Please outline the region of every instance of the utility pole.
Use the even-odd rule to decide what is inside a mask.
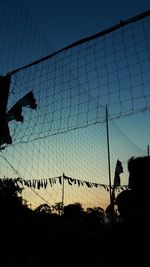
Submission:
[[[107,145],[108,159],[108,163],[109,179],[109,185],[110,191],[109,189],[110,195],[110,200],[111,216],[111,222],[113,223],[115,222],[115,218],[114,203],[114,186],[112,191],[111,184],[111,171],[110,156],[110,152],[109,137],[109,130],[108,119],[108,115],[107,104],[106,106],[106,123],[107,139]]]
[[[64,185],[64,179],[65,181],[64,176],[64,172],[62,178],[63,179],[62,182],[62,210],[64,207],[64,188],[65,190]]]

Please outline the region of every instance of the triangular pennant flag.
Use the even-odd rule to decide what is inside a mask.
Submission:
[[[46,190],[47,186],[47,179],[44,179],[44,187]]]
[[[77,180],[78,184],[79,187],[81,183],[81,181],[79,180]]]
[[[70,178],[67,179],[69,184],[70,185],[72,186],[72,182]]]
[[[33,180],[32,183],[32,187],[35,188],[36,188],[36,180]]]
[[[51,178],[49,178],[49,182],[52,188],[52,182]]]
[[[37,183],[37,189],[40,189],[41,185],[40,180],[38,180]]]
[[[77,181],[76,179],[73,179],[74,183],[75,185]]]
[[[62,177],[61,176],[57,178],[59,178],[59,183],[62,184]]]
[[[87,187],[91,187],[90,183],[86,181],[85,180],[85,185],[86,183]]]

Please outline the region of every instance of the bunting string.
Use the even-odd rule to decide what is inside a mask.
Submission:
[[[32,179],[34,180],[27,179],[23,179],[19,177],[15,178],[16,179],[10,178],[0,178],[0,181],[7,185],[7,183],[11,180],[17,185],[22,188],[26,187],[36,189],[46,189],[47,187],[48,186],[52,186],[51,187],[58,183],[59,183],[61,186],[63,182],[63,178],[66,182],[67,180],[68,185],[72,186],[76,185],[79,187],[81,186],[85,186],[89,188],[95,187],[96,188],[101,187],[107,190],[108,191],[110,190],[110,186],[106,184],[103,184],[94,182],[90,182],[85,180],[81,180],[76,178],[69,177],[63,174],[62,176],[53,177],[45,179]],[[123,190],[128,188],[128,185],[120,185],[114,188],[117,190]],[[113,189],[113,186],[111,186],[111,189]]]

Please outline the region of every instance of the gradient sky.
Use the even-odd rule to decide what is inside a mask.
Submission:
[[[24,3],[24,7],[21,14],[20,8],[9,0],[9,11],[6,15],[4,21],[9,22],[9,15],[13,22],[7,27],[10,39],[8,46],[3,45],[4,53],[1,49],[2,58],[6,53],[6,59],[4,56],[4,62],[6,65],[6,71],[3,64],[0,65],[4,68],[4,73],[9,70],[15,69],[17,66],[28,63],[60,49],[78,40],[96,33],[108,28],[120,22],[120,20],[125,20],[148,10],[150,6],[149,1],[144,0],[110,1],[102,1],[94,0],[90,1],[80,0],[73,1],[65,0],[48,0],[16,0],[16,3]],[[30,178],[41,177],[46,178],[61,175],[65,171],[66,175],[87,180],[86,178],[93,179],[97,182],[109,183],[107,179],[98,181],[99,178],[107,177],[106,170],[108,170],[107,159],[105,125],[100,124],[86,130],[68,133],[67,135],[59,135],[54,138],[46,138],[37,142],[30,143],[20,146],[13,146],[3,151],[6,157],[17,171],[16,176],[20,171],[21,177]],[[114,135],[116,139],[111,139],[112,165],[112,177],[114,172],[114,168],[118,154],[121,158],[125,167],[128,156],[135,152],[134,143],[141,148],[146,150],[147,145],[150,143],[149,137],[150,127],[150,112],[146,113],[141,113],[116,120],[115,123],[122,129],[123,133],[122,135],[115,125],[109,128],[115,131]],[[19,97],[21,93],[21,86],[19,81],[23,82],[25,77],[23,71],[18,78],[18,89],[15,83],[16,97]],[[45,54],[40,55],[40,42],[42,38],[47,40],[48,46],[48,50],[44,52]],[[40,85],[33,79],[31,74],[30,86],[38,90],[42,96],[41,88],[36,88]],[[4,31],[1,33],[4,43],[9,40],[4,26]],[[33,23],[37,26],[41,36],[37,35]],[[20,24],[15,21],[15,13],[20,19]],[[49,84],[51,80],[46,80],[47,89],[51,88]],[[39,122],[38,128],[42,131],[43,124]],[[26,11],[30,14],[31,20],[30,22],[28,15],[24,16]],[[20,128],[14,123],[14,131]],[[25,20],[25,23],[20,28],[21,20]],[[34,30],[31,35],[27,34],[30,29]],[[26,129],[26,124],[24,123],[21,129]],[[136,150],[138,155],[142,151]],[[123,184],[126,184],[127,180],[123,180]],[[127,135],[132,142],[126,139]],[[105,150],[105,158],[103,155],[103,150]],[[3,167],[6,173],[5,163]],[[18,34],[20,29],[22,35]],[[9,53],[12,49],[13,54]],[[95,127],[95,131],[91,130]],[[100,167],[100,163],[104,168]],[[28,115],[25,115],[26,120]]]
[[[49,42],[50,51],[55,51],[70,44],[75,41],[103,30],[115,24],[119,23],[120,20],[124,20],[148,10],[150,7],[150,2],[147,0],[127,0],[123,1],[117,0],[112,1],[110,0],[87,0],[75,0],[77,1],[69,0],[23,0],[25,7],[43,35]],[[116,121],[117,125],[121,128],[130,139],[142,148],[145,149],[150,142],[149,134],[150,130],[150,112],[135,115],[122,119]]]
[[[149,9],[150,8],[150,4],[148,0],[122,0],[124,1],[116,0],[113,1],[109,0],[75,0],[77,1],[69,0],[23,0],[24,5],[41,30],[48,40],[50,45],[56,50],[65,46],[75,41],[88,35],[90,35],[105,29],[117,23],[121,20],[123,20],[141,13]]]

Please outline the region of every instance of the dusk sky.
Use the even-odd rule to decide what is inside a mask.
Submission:
[[[87,0],[75,0],[77,1],[69,0],[37,0],[23,0],[24,5],[41,32],[48,41],[50,48],[50,52],[58,50],[78,40],[101,31],[118,23],[121,21],[137,15],[145,11],[150,9],[150,2],[147,0],[128,0],[124,1],[116,0],[113,1],[109,0]],[[150,127],[150,112],[134,115],[116,121],[117,124],[131,140],[145,150],[150,141],[149,137]]]
[[[108,172],[106,130],[104,122],[99,124],[102,114],[105,114],[105,100],[109,102],[108,113],[114,104],[114,112],[119,107],[127,116],[111,120],[110,125],[110,141],[112,177],[113,177],[115,164],[118,156],[126,169],[128,157],[147,153],[147,146],[150,142],[150,112],[139,112],[135,115],[128,116],[128,107],[130,113],[139,106],[142,110],[143,100],[136,102],[136,95],[140,97],[146,87],[148,107],[150,102],[149,83],[150,85],[149,74],[150,64],[147,58],[149,54],[149,25],[141,33],[142,42],[138,33],[142,27],[130,26],[117,35],[116,30],[112,35],[101,38],[67,51],[32,67],[12,74],[10,96],[8,102],[8,108],[31,89],[37,100],[37,111],[24,108],[24,123],[20,124],[14,120],[9,123],[13,140],[12,145],[1,151],[2,161],[1,175],[12,176],[20,176],[26,179],[56,177],[64,173],[71,177],[108,184]],[[17,0],[13,2],[9,0],[1,0],[0,16],[4,15],[1,21],[1,40],[0,44],[1,56],[0,74],[5,74],[59,50],[79,40],[102,31],[112,26],[149,10],[150,4],[148,0],[104,1],[95,0],[91,1],[47,0]],[[127,184],[128,175],[126,170],[121,183]],[[145,56],[143,66],[142,62],[141,49]],[[133,47],[133,58],[129,56]],[[130,97],[129,104],[124,101]],[[120,43],[123,44],[119,55]],[[107,46],[110,40],[112,45]],[[119,102],[118,106],[113,103]],[[133,61],[136,56],[136,62]]]
[[[24,5],[43,34],[48,40],[51,47],[55,50],[59,49],[77,40],[96,33],[114,25],[120,22],[120,20],[124,20],[141,13],[149,9],[150,8],[150,4],[148,0],[125,0],[121,1],[117,0],[112,1],[110,0],[75,0],[77,1],[69,0],[23,0]]]

